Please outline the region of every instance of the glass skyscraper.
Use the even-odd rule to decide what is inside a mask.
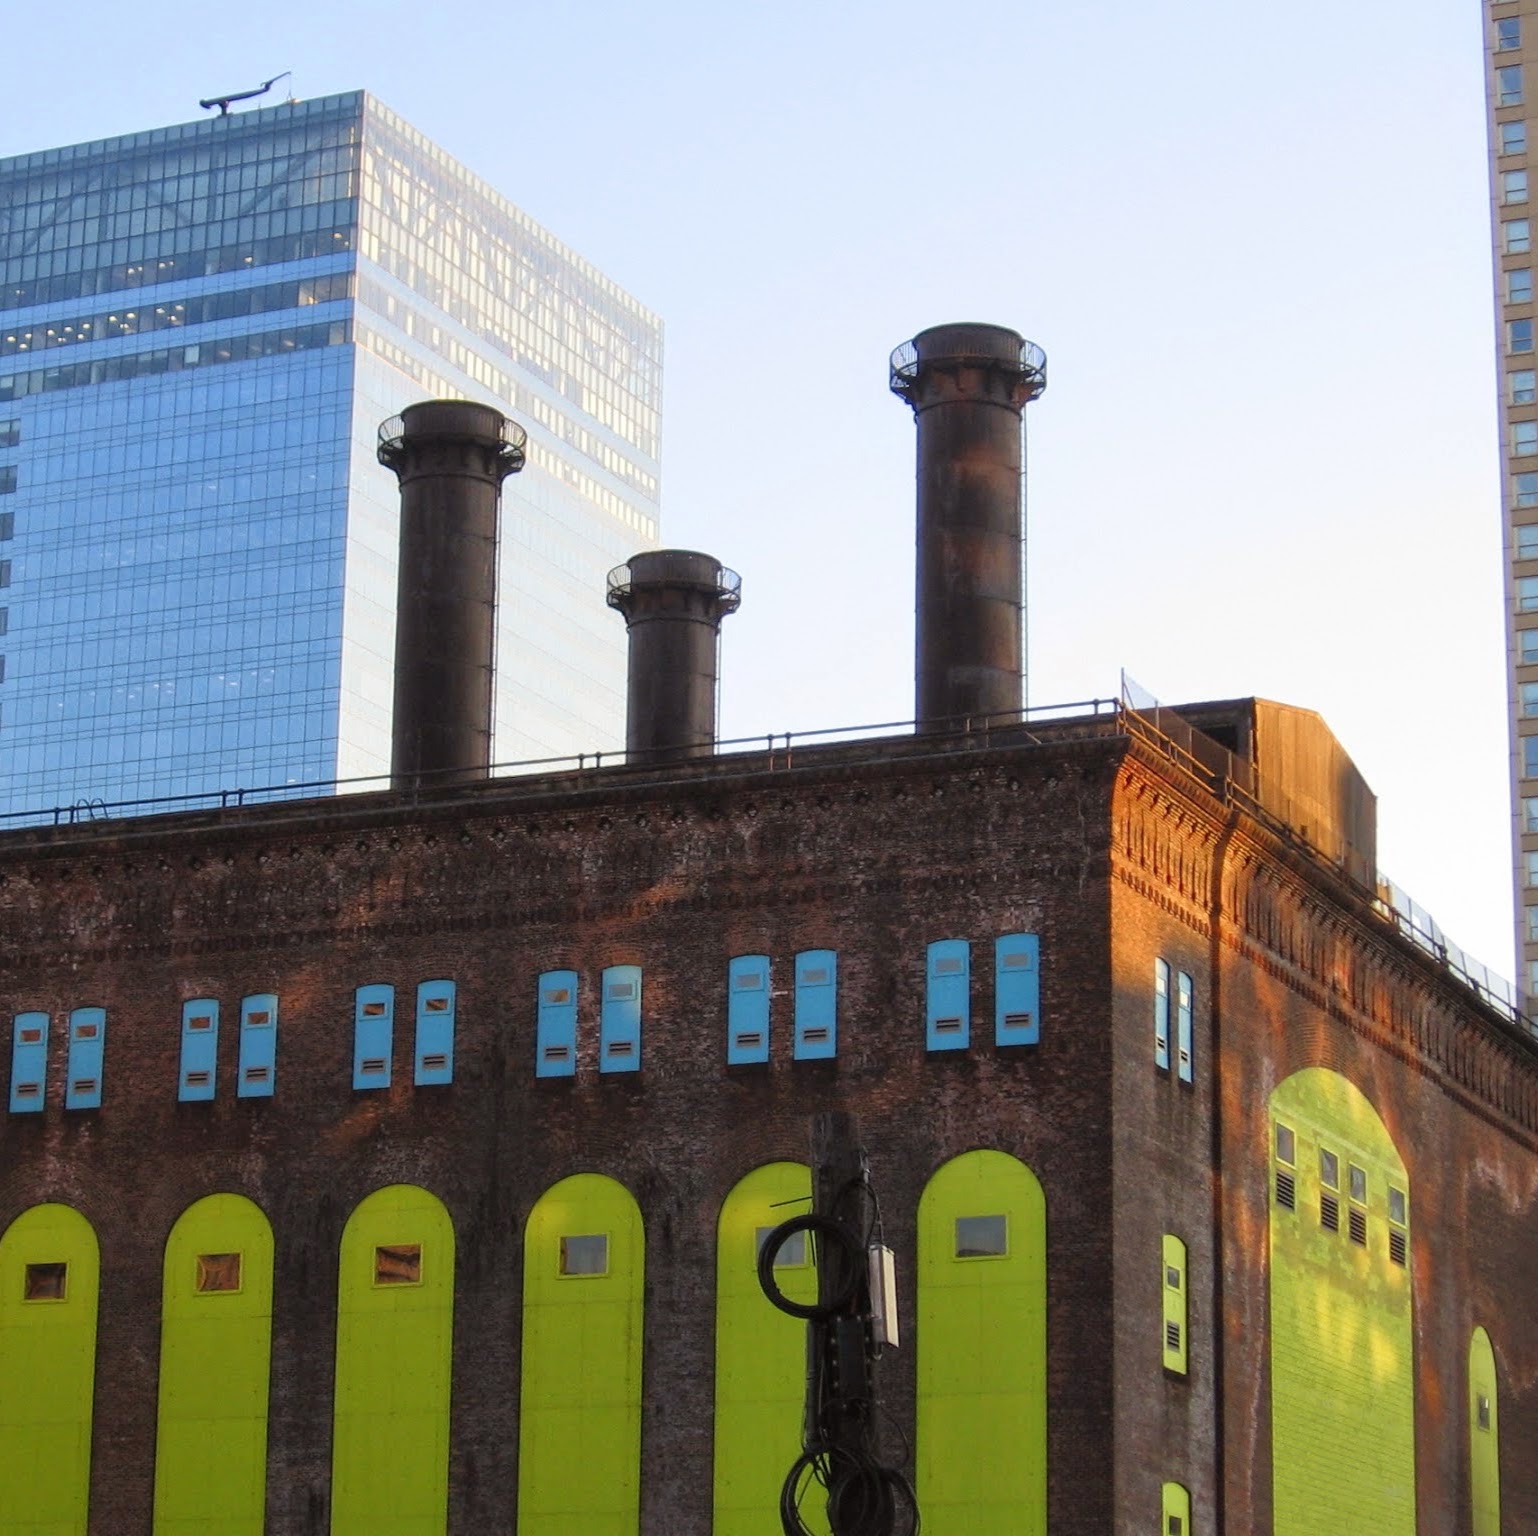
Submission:
[[[383,775],[388,770],[398,511],[395,477],[374,460],[378,424],[415,399],[452,395],[495,403],[528,430],[528,467],[504,486],[500,555],[495,761],[509,762],[623,745],[625,630],[603,601],[605,572],[657,540],[662,329],[657,317],[374,99],[357,91],[0,161],[0,812]]]

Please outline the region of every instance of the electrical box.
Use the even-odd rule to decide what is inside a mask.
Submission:
[[[868,1250],[868,1275],[873,1339],[876,1345],[900,1346],[895,1258],[891,1249],[882,1245],[872,1245]]]

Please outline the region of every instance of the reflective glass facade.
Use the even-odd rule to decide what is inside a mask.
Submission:
[[[380,775],[388,769],[398,506],[394,477],[374,461],[377,425],[412,400],[441,394],[491,400],[529,430],[528,467],[503,490],[495,757],[502,762],[619,747],[623,738],[625,627],[603,605],[606,570],[657,541],[661,326],[654,316],[369,96],[353,93],[0,161],[0,811]]]

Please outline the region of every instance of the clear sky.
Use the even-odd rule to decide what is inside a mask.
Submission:
[[[368,88],[664,316],[667,325],[664,539],[708,551],[744,573],[744,607],[726,629],[723,731],[730,735],[899,719],[912,715],[912,424],[885,388],[889,349],[925,326],[963,318],[1009,324],[1048,349],[1050,388],[1029,413],[1029,621],[1033,703],[1113,696],[1121,667],[1166,701],[1259,694],[1320,711],[1380,796],[1380,863],[1467,948],[1509,975],[1512,965],[1500,538],[1479,0],[1294,0],[1290,5],[984,0],[949,6],[905,0],[667,0],[471,6],[273,0],[257,5],[73,0],[66,10],[14,0],[4,22],[9,69],[0,156],[198,117],[197,100],[291,69],[297,96]]]

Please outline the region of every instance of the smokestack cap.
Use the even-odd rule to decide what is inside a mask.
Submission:
[[[434,448],[458,448],[463,471],[465,454],[486,475],[498,481],[524,468],[527,437],[524,428],[507,418],[495,407],[464,400],[432,400],[415,403],[379,426],[377,459],[403,480],[418,472],[442,473],[452,467],[438,461]]]
[[[682,550],[660,550],[637,553],[624,564],[611,570],[607,579],[607,604],[621,612],[630,624],[639,613],[648,618],[661,611],[644,598],[668,590],[700,595],[713,600],[713,610],[719,617],[734,612],[740,605],[741,576],[706,553]]]
[[[890,390],[918,409],[924,379],[936,372],[953,373],[964,368],[973,368],[1011,378],[1022,405],[1040,396],[1046,388],[1046,355],[1043,349],[1011,329],[989,324],[960,322],[928,328],[890,354]]]

